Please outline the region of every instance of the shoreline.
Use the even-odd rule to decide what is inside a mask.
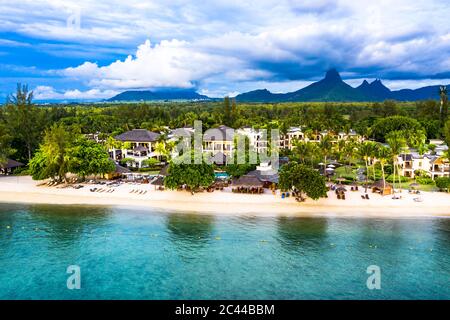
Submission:
[[[298,203],[292,198],[283,199],[278,195],[274,195],[269,192],[260,195],[244,194],[234,194],[229,190],[199,193],[192,195],[185,191],[156,191],[154,185],[143,185],[125,184],[115,188],[114,193],[102,193],[90,192],[89,188],[109,188],[102,185],[86,185],[81,189],[35,186],[41,182],[32,180],[29,176],[6,176],[0,178],[0,203],[15,203],[36,204],[114,206],[126,208],[150,208],[156,210],[194,214],[221,215],[246,215],[266,217],[280,216],[301,217],[332,217],[355,218],[413,218],[436,217],[450,218],[450,194],[437,192],[421,192],[424,202],[414,202],[413,198],[418,195],[411,195],[404,191],[401,193],[402,199],[394,200],[389,196],[385,196],[369,193],[370,200],[361,199],[362,190],[355,192],[350,191],[346,192],[347,200],[337,200],[336,195],[331,190],[328,194],[328,198],[323,198],[316,201],[309,199],[302,203]],[[132,189],[145,190],[146,194],[129,194]]]

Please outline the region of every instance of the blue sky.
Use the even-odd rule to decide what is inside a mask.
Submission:
[[[450,84],[450,3],[446,1],[415,0],[379,1],[320,0],[196,1],[177,0],[169,1],[89,1],[25,0],[18,2],[0,0],[0,98],[14,91],[17,82],[26,83],[34,90],[37,99],[102,99],[128,89],[146,89],[167,87],[190,88],[211,96],[231,95],[255,89],[266,88],[274,92],[293,91],[321,78],[329,67],[337,68],[346,82],[355,86],[365,79],[381,78],[390,89],[413,88],[434,84]]]

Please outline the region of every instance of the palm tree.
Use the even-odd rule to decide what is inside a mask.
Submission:
[[[381,145],[377,145],[376,150],[376,157],[378,160],[380,164],[382,173],[383,186],[383,190],[385,189],[386,185],[385,175],[385,171],[384,169],[386,164],[389,160],[391,156],[391,150],[387,147],[384,146],[380,144]]]
[[[388,144],[390,148],[391,152],[391,156],[393,160],[393,183],[394,193],[395,191],[395,182],[396,172],[398,172],[398,157],[399,155],[403,150],[406,145],[406,140],[402,132],[398,131],[391,131],[386,137],[386,141]]]
[[[297,141],[294,142],[294,146],[295,146],[293,153],[298,157],[300,163],[304,164],[306,163],[306,159],[309,158],[309,153],[310,149],[307,142],[297,140]]]
[[[327,159],[330,154],[332,149],[332,145],[331,138],[329,135],[325,135],[322,139],[320,143],[319,142],[319,147],[323,156],[324,162],[324,168],[326,168],[327,163]]]
[[[334,153],[336,157],[336,158],[339,162],[343,162],[345,155],[345,151],[346,141],[344,140],[340,140],[335,144],[334,149]]]
[[[374,143],[369,141],[367,141],[360,144],[357,150],[358,154],[360,157],[365,163],[366,170],[365,177],[366,177],[365,192],[367,193],[368,184],[369,166],[369,160],[372,155],[373,155]]]
[[[447,117],[447,108],[448,96],[448,92],[446,86],[440,86],[439,92],[440,98],[440,113],[441,127],[443,127],[446,119]]]
[[[352,165],[352,163],[355,157],[355,150],[357,149],[357,145],[356,141],[352,140],[348,140],[346,144],[344,150],[345,157],[347,161],[346,172],[348,172],[348,170]]]
[[[155,145],[155,154],[156,152],[159,156],[160,157],[164,156],[167,157],[169,156],[169,153],[164,142],[157,142]]]

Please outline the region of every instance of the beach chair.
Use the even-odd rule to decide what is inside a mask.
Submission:
[[[365,194],[365,197],[368,201],[369,199],[369,195],[367,194]]]
[[[361,195],[362,200],[363,199],[366,199],[364,195]]]

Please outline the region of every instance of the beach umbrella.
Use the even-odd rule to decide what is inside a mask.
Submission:
[[[332,164],[328,165],[328,168],[334,168],[336,167]]]
[[[334,169],[332,168],[327,168],[326,171],[334,171]]]
[[[345,187],[341,186],[339,187],[337,187],[336,190],[337,191],[339,192],[340,191],[346,192],[347,190]]]
[[[420,185],[417,183],[412,183],[408,185],[411,187],[416,187]]]
[[[321,162],[319,163],[317,164],[319,165],[323,165],[325,164]]]

